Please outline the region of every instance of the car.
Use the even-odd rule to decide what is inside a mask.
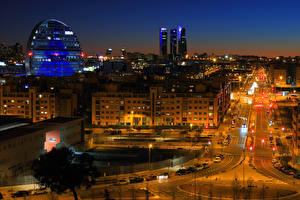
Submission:
[[[286,135],[286,139],[292,139],[292,135],[288,135],[287,137]]]
[[[202,165],[198,163],[196,163],[193,165],[197,168],[200,168]]]
[[[186,174],[186,170],[184,169],[180,169],[176,171],[176,175],[185,175]]]
[[[33,195],[37,195],[46,194],[48,193],[48,190],[44,188],[40,189],[31,191],[32,196]]]
[[[145,181],[150,181],[158,179],[157,178],[157,176],[153,175],[151,175],[145,178],[147,180]]]
[[[223,160],[224,159],[224,155],[223,154],[219,154],[218,157],[219,157]]]
[[[287,173],[290,175],[294,175],[295,174],[294,171],[291,170]]]
[[[295,173],[293,176],[294,178],[299,179],[300,179],[300,174]]]
[[[186,173],[192,173],[196,171],[197,170],[193,167],[189,167],[186,169]]]
[[[218,156],[216,158],[215,156],[214,163],[220,163],[222,159]]]
[[[164,179],[168,179],[169,177],[169,173],[165,172],[167,173],[164,173],[160,175],[157,176],[157,179],[161,180]]]
[[[181,131],[180,133],[181,135],[185,135],[188,134],[188,131]]]
[[[18,191],[18,192],[11,194],[12,199],[13,198],[20,197],[24,197],[29,196],[29,192],[27,191]]]
[[[0,191],[0,200],[3,200],[4,199],[2,193]]]
[[[129,181],[125,179],[123,179],[119,180],[116,184],[117,185],[125,185],[129,184]]]
[[[142,182],[145,180],[141,177],[130,177],[129,180],[130,183],[137,183]]]

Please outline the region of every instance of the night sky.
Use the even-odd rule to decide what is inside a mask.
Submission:
[[[291,56],[300,55],[300,1],[252,0],[180,0],[136,0],[127,1],[109,0],[105,1],[99,0],[13,0],[7,1],[1,0],[0,23],[0,41],[10,45],[18,42],[25,44],[35,24],[46,18],[53,17],[68,24],[78,36],[84,51],[89,54],[104,53],[107,48],[113,48],[113,55],[118,55],[122,47],[126,48],[128,52],[138,51],[146,53],[158,53],[158,30],[161,25],[170,28],[181,25],[187,28],[187,37],[188,53],[203,52],[219,54],[244,54],[271,56]]]

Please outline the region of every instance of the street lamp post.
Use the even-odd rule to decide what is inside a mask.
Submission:
[[[131,111],[131,119],[132,127],[134,127],[134,122],[133,117],[134,111]]]
[[[149,144],[148,147],[148,154],[149,152],[148,159],[149,159],[148,162],[148,168],[150,172],[151,160],[151,152],[152,144]]]

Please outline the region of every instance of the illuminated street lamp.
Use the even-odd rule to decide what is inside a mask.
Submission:
[[[149,156],[148,154],[149,159],[148,166],[150,172],[150,168],[151,164],[150,166],[151,160],[151,152],[152,144],[149,144],[148,146],[148,150]]]
[[[132,128],[134,126],[133,119],[133,117],[134,111],[131,111],[131,115],[132,123]]]

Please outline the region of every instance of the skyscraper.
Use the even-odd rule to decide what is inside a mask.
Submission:
[[[174,60],[177,54],[177,29],[171,29],[170,32],[170,57],[173,61]]]
[[[180,26],[178,26],[178,54],[182,57],[184,57],[187,53],[186,37],[186,29]]]
[[[167,28],[161,27],[160,30],[159,34],[160,42],[160,56],[165,57],[163,58],[167,58]]]
[[[111,56],[112,52],[112,49],[110,48],[109,47],[106,51],[106,56]]]

